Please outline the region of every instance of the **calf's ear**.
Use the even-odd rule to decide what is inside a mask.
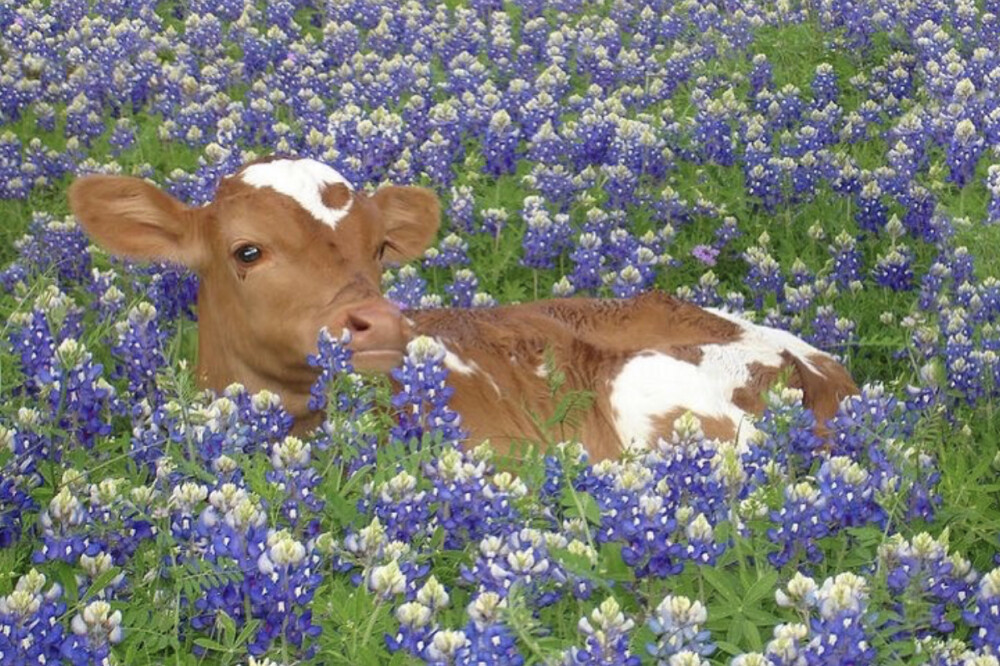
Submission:
[[[89,236],[98,244],[113,254],[137,260],[175,262],[194,268],[200,263],[202,254],[198,239],[198,224],[193,210],[155,186],[138,178],[118,176],[90,175],[76,180],[69,188],[68,195],[71,209]]]
[[[386,186],[377,190],[371,198],[382,214],[386,230],[386,239],[388,243],[384,257],[388,263],[403,263],[421,255],[435,236],[440,223],[440,207],[436,194],[430,190],[424,188],[407,186]]]

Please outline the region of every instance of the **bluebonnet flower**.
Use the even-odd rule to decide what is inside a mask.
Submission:
[[[32,568],[28,573],[20,577],[9,595],[0,598],[0,653],[8,663],[19,664],[57,662],[60,656],[60,648],[64,639],[64,627],[58,620],[66,611],[66,604],[61,601],[62,589],[58,584],[52,584],[46,590],[47,577]]]
[[[481,213],[481,224],[480,228],[483,233],[498,239],[500,234],[504,228],[506,228],[509,215],[507,210],[502,208],[484,209]]]
[[[58,559],[74,564],[82,553],[90,552],[91,546],[84,527],[89,521],[88,511],[76,494],[80,484],[75,484],[75,490],[67,483],[51,500],[48,507],[39,520],[42,530],[42,546],[32,557],[38,562],[54,559]]]
[[[550,203],[558,207],[560,211],[565,212],[571,205],[574,197],[580,189],[580,182],[565,165],[559,164],[549,166],[537,163],[523,179],[523,183],[528,187],[536,191]]]
[[[320,578],[316,571],[320,556],[308,546],[294,539],[288,532],[268,530],[260,502],[243,489],[231,483],[223,484],[209,494],[204,486],[186,483],[174,490],[171,503],[181,512],[174,520],[175,534],[201,557],[221,568],[232,562],[243,574],[241,579],[223,576],[202,582],[203,595],[192,601],[192,627],[199,629],[210,627],[218,610],[226,612],[240,626],[252,616],[261,620],[248,648],[250,654],[261,655],[280,636],[308,657],[312,653],[307,641],[317,634],[317,628],[311,624],[311,613],[307,608]],[[208,495],[209,505],[197,520],[191,520],[192,512]],[[187,515],[185,528],[179,532],[177,519]]]
[[[779,551],[768,554],[768,559],[775,566],[780,567],[803,554],[810,563],[822,561],[823,556],[816,541],[828,534],[830,517],[827,507],[827,500],[815,486],[806,481],[787,485],[784,490],[785,501],[781,509],[771,512],[771,520],[778,526],[767,530],[768,540],[781,547]]]
[[[695,121],[696,125],[693,135],[693,139],[699,146],[706,160],[725,166],[733,165],[734,158],[734,141],[731,135],[728,112],[723,102],[719,100],[711,100],[697,113]]]
[[[466,185],[451,188],[451,199],[447,211],[448,220],[453,228],[461,232],[470,233],[474,230],[474,200],[472,188]]]
[[[63,657],[76,666],[103,662],[108,658],[111,646],[118,643],[123,639],[122,614],[120,610],[113,610],[110,604],[102,599],[91,602],[74,616],[70,624],[72,633],[63,644],[60,652]]]
[[[837,78],[832,66],[827,63],[822,63],[816,67],[814,78],[811,83],[811,87],[813,95],[813,106],[817,108],[822,108],[829,104],[837,101],[838,93]]]
[[[975,124],[970,119],[964,119],[959,121],[955,127],[951,142],[948,147],[947,162],[950,170],[949,179],[961,188],[972,178],[977,163],[985,145],[984,141],[978,134]]]
[[[962,615],[963,619],[970,627],[974,628],[971,638],[973,647],[995,649],[1000,643],[1000,601],[1000,569],[994,569],[981,578],[976,592],[974,608],[965,610]]]
[[[418,273],[416,268],[411,265],[405,265],[400,268],[395,279],[386,292],[387,299],[406,309],[418,307],[421,298],[426,294],[427,281]]]
[[[528,145],[527,156],[531,161],[546,165],[555,165],[566,159],[568,149],[567,142],[555,130],[552,121],[547,120],[532,137]]]
[[[733,241],[742,236],[742,232],[739,230],[737,222],[735,218],[731,216],[726,216],[714,232],[714,240],[711,246],[719,253]]]
[[[606,178],[604,191],[608,194],[607,206],[613,208],[623,208],[638,203],[636,193],[639,186],[639,174],[623,164],[608,165],[604,164],[599,169]]]
[[[909,291],[913,286],[914,273],[911,265],[913,260],[912,253],[906,246],[895,246],[885,254],[878,257],[875,266],[872,270],[873,277],[878,285],[896,291]]]
[[[664,141],[650,124],[637,120],[620,119],[617,124],[614,137],[607,158],[607,162],[616,162],[629,168],[632,172],[648,177],[659,179],[664,177],[669,166],[668,161],[669,152]],[[714,137],[708,137],[715,145]]]
[[[686,652],[704,656],[712,654],[716,646],[710,642],[710,632],[703,628],[707,620],[707,610],[701,602],[677,595],[667,595],[659,603],[652,618],[647,622],[647,626],[655,634],[656,642],[647,644],[647,651],[655,658],[658,665],[668,666],[674,664],[673,657]]]
[[[469,269],[463,268],[455,271],[453,282],[445,286],[444,291],[452,297],[452,305],[456,307],[472,307],[474,299],[478,293],[479,281],[475,274]]]
[[[310,388],[310,398],[308,404],[308,409],[316,411],[325,410],[328,403],[328,396],[329,390],[336,377],[351,373],[353,369],[351,362],[352,352],[347,346],[350,340],[350,333],[345,329],[339,339],[333,337],[325,327],[319,333],[317,344],[319,353],[306,357],[309,365],[320,369],[320,375]],[[350,406],[343,403],[342,394],[338,394],[338,402],[336,406],[338,411],[346,411]]]
[[[785,281],[778,263],[764,246],[752,246],[743,253],[743,257],[750,267],[745,280],[753,295],[755,307],[761,308],[766,297],[770,294],[775,294],[779,300],[782,296]]]
[[[407,353],[402,366],[392,370],[392,376],[400,385],[400,391],[393,396],[392,403],[399,412],[399,422],[392,430],[392,437],[406,444],[415,438],[418,442],[426,435],[439,435],[445,443],[455,443],[464,438],[459,415],[448,407],[448,401],[455,389],[445,384],[447,373],[444,362],[447,351],[440,343],[426,336],[420,336],[410,341],[407,346]]]
[[[159,314],[161,321],[170,321],[182,316],[190,320],[196,319],[193,308],[197,298],[198,282],[196,275],[185,268],[168,264],[153,264],[136,272],[149,276],[148,282],[136,281],[135,287],[138,293],[144,293],[146,298],[153,304]]]
[[[752,59],[752,67],[748,77],[750,85],[750,91],[749,93],[751,98],[757,97],[762,90],[773,88],[773,69],[765,54],[755,54]]]
[[[718,557],[724,553],[727,545],[716,541],[713,527],[704,514],[700,513],[685,525],[685,534],[687,538],[687,544],[683,546],[683,556],[694,562],[714,566]]]
[[[429,248],[425,254],[425,265],[437,267],[452,267],[468,265],[469,261],[468,254],[468,243],[455,233],[450,233],[442,239],[437,248]],[[436,254],[432,257],[430,251],[435,250]]]
[[[988,145],[995,145],[1000,138],[1000,107],[995,107],[989,110],[984,114],[983,121],[983,134]]]
[[[947,614],[948,607],[964,608],[974,595],[976,574],[969,562],[957,554],[948,555],[947,530],[938,540],[925,533],[918,534],[908,541],[899,535],[893,535],[879,547],[879,558],[887,573],[887,583],[890,589],[900,600],[896,604],[901,614],[915,624],[928,624],[931,628],[944,634],[952,633],[956,627]],[[907,599],[926,601],[929,605],[906,603]]]
[[[579,236],[574,248],[570,255],[570,259],[574,262],[574,268],[572,273],[569,277],[573,287],[578,290],[596,289],[602,285],[601,271],[604,261],[604,257],[601,251],[602,243],[600,236],[592,232],[585,232]]]
[[[987,188],[990,193],[990,202],[988,208],[986,223],[990,224],[995,224],[1000,223],[1000,165],[991,165],[988,170],[988,174],[986,180]]]
[[[248,453],[259,450],[264,450],[268,443],[281,440],[290,433],[293,423],[292,417],[284,408],[278,395],[265,389],[251,395],[247,393],[243,387],[238,385],[229,387],[231,397],[225,395],[213,401],[209,406],[209,427],[224,433],[225,451],[235,451],[240,449]],[[352,395],[352,406],[363,404],[356,395]],[[233,410],[233,402],[238,409]]]
[[[455,175],[451,165],[460,161],[461,148],[445,138],[441,132],[435,129],[430,136],[417,150],[414,155],[417,164],[420,170],[424,171],[434,182],[442,186],[448,186],[454,181]]]
[[[303,522],[303,518],[319,512],[326,503],[315,492],[321,480],[320,476],[310,464],[312,455],[312,445],[293,436],[288,436],[279,443],[274,444],[270,452],[272,468],[264,475],[267,480],[278,487],[285,499],[282,505],[282,510],[290,525],[294,528]],[[308,525],[305,531],[306,536],[310,537],[314,536],[318,525]]]
[[[437,630],[436,623],[432,622],[433,614],[432,609],[417,601],[411,601],[398,606],[395,611],[395,616],[400,625],[398,631],[393,635],[385,634],[385,642],[390,652],[394,653],[402,649],[416,656],[422,656],[429,645],[432,638]]]
[[[683,298],[702,307],[713,307],[719,305],[721,299],[718,293],[719,280],[715,273],[710,270],[700,276],[697,285]]]
[[[434,463],[426,467],[425,474],[432,482],[431,496],[436,507],[436,520],[445,530],[445,547],[455,549],[464,547],[467,543],[481,540],[486,534],[506,531],[512,526],[519,515],[512,502],[526,494],[526,487],[508,474],[495,475],[491,481],[488,474],[492,471],[488,464],[489,450],[482,446],[467,454],[453,449],[445,449]]]
[[[643,280],[641,271],[633,265],[629,264],[615,274],[611,284],[611,291],[616,298],[629,298],[637,295],[643,291]]]
[[[634,626],[634,621],[626,618],[615,598],[609,596],[600,606],[592,611],[589,619],[585,616],[578,622],[578,629],[585,637],[585,648],[573,647],[564,654],[563,663],[569,666],[612,664],[626,666],[639,666],[640,658],[630,652],[628,645],[628,633]]]
[[[882,192],[877,182],[873,180],[865,184],[861,189],[856,198],[857,211],[855,215],[855,219],[862,230],[874,233],[878,233],[888,221],[887,207],[881,200]]]
[[[495,177],[512,172],[516,161],[519,138],[518,128],[513,124],[507,111],[501,110],[496,112],[490,120],[483,144],[483,150],[486,161],[485,169],[487,174]]]
[[[780,202],[782,197],[780,180],[781,172],[775,161],[771,159],[769,150],[758,140],[748,147],[745,156],[744,174],[746,191],[768,211],[772,211]]]
[[[526,210],[526,229],[522,242],[524,253],[520,263],[530,268],[541,269],[552,268],[557,257],[565,250],[569,240],[570,229],[567,216],[560,214],[553,216],[546,210],[540,207],[533,207]]]
[[[42,394],[56,418],[56,422],[63,431],[72,434],[74,440],[88,449],[93,448],[97,437],[111,433],[110,412],[116,408],[115,390],[102,376],[103,366],[93,362],[93,357],[83,344],[70,337],[61,342],[55,351],[55,357],[51,366],[42,370],[37,377]]]
[[[868,587],[864,579],[851,573],[843,573],[831,578],[827,578],[815,593],[817,616],[810,621],[812,637],[804,651],[804,656],[808,663],[870,663],[877,653],[871,643],[870,633],[867,626],[866,614],[868,602]]]
[[[846,232],[841,232],[834,240],[834,244],[828,247],[834,260],[833,267],[833,276],[840,285],[845,286],[861,278],[861,274],[863,258],[860,250],[857,246],[857,241]]]
[[[843,456],[834,456],[823,462],[816,476],[817,483],[827,502],[826,508],[837,529],[874,523],[882,527],[887,521],[886,513],[876,502],[876,489],[872,475],[855,461]]]
[[[251,653],[262,655],[278,636],[282,636],[308,658],[315,649],[308,643],[321,633],[320,627],[312,624],[311,602],[315,591],[322,579],[317,570],[321,560],[319,555],[284,531],[270,532],[267,537],[265,548],[257,560],[257,569],[263,576],[256,589],[251,588],[250,597],[255,603],[256,616],[263,620],[253,642],[248,648]]]
[[[549,557],[549,540],[554,538],[556,547],[566,547],[566,538],[554,533],[544,533],[529,527],[501,536],[487,536],[479,544],[479,552],[472,566],[461,565],[461,578],[479,591],[492,591],[503,597],[508,597],[516,592],[526,599],[530,607],[538,610],[554,603],[563,595],[567,580],[567,575],[560,565]]]
[[[80,227],[73,220],[59,221],[44,213],[34,213],[28,228],[29,233],[14,242],[19,255],[18,263],[30,274],[54,271],[61,289],[68,290],[78,284],[86,284],[91,270],[91,261],[90,254],[87,250],[88,240]]]
[[[433,530],[435,523],[431,521],[432,507],[426,491],[417,489],[418,479],[404,470],[380,485],[371,509],[384,528],[386,536],[390,539],[408,542],[412,542],[415,535],[419,533],[427,533]]]
[[[19,540],[22,534],[23,517],[37,511],[37,505],[29,492],[43,481],[37,469],[37,462],[45,459],[48,446],[44,443],[34,444],[22,425],[18,431],[0,425],[0,452],[8,452],[13,455],[0,468],[0,506],[4,507],[0,513],[0,549],[9,547]]]
[[[117,341],[112,347],[112,352],[121,362],[115,373],[128,377],[129,398],[135,403],[147,398],[154,403],[159,403],[161,395],[156,378],[157,373],[166,363],[164,352],[166,332],[159,329],[156,310],[151,304],[143,302],[131,307],[125,320],[116,325]]]
[[[790,666],[801,662],[802,655],[809,633],[809,629],[805,624],[797,623],[778,624],[774,629],[772,640],[767,643],[765,655],[768,661],[758,662],[761,666]],[[742,666],[753,666],[753,662],[751,661]]]

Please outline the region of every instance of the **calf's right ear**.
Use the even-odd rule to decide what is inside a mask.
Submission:
[[[68,195],[71,209],[89,236],[98,244],[113,254],[137,260],[156,261],[169,261],[196,268],[201,259],[197,219],[193,210],[155,186],[141,179],[121,176],[91,175],[76,180],[69,188]]]

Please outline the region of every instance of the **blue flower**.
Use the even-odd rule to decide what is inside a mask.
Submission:
[[[424,436],[439,436],[444,443],[457,443],[465,437],[460,427],[460,416],[448,406],[448,401],[455,389],[444,383],[449,371],[443,366],[447,350],[432,338],[421,336],[410,341],[407,346],[407,354],[401,366],[392,370],[392,376],[400,384],[400,389],[392,398],[393,407],[398,410],[398,424],[391,429],[393,438],[405,444],[415,440],[419,443]]]
[[[567,666],[592,666],[607,665],[638,666],[641,662],[639,656],[632,654],[629,648],[629,632],[634,626],[634,621],[626,618],[614,597],[608,597],[600,606],[592,611],[589,619],[585,616],[578,622],[578,629],[585,637],[585,648],[573,647],[564,654],[563,663]]]
[[[5,597],[0,597],[0,653],[8,663],[19,664],[58,662],[64,638],[64,627],[58,620],[66,612],[66,604],[61,601],[62,589],[58,584],[50,585],[46,590],[47,577],[32,569],[18,579],[13,591]]]
[[[655,642],[647,644],[647,651],[655,658],[658,665],[666,666],[671,660],[672,656],[685,652],[692,652],[698,655],[711,655],[715,650],[715,645],[710,642],[710,632],[703,628],[708,619],[707,610],[701,602],[677,595],[666,595],[655,609],[655,613],[646,623],[655,636]]]

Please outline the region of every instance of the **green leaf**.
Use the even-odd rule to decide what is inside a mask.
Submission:
[[[714,640],[713,642],[719,650],[731,656],[736,656],[745,652],[738,646],[726,640]]]
[[[222,652],[228,652],[229,648],[207,637],[194,638],[194,644],[207,649]]]
[[[737,578],[732,574],[721,570],[708,567],[700,567],[699,571],[711,587],[728,601],[738,607],[742,605],[742,596],[739,591],[741,587]]]
[[[756,605],[758,601],[773,593],[779,576],[777,570],[769,570],[759,577],[750,587],[744,596],[742,604],[745,607]]]

